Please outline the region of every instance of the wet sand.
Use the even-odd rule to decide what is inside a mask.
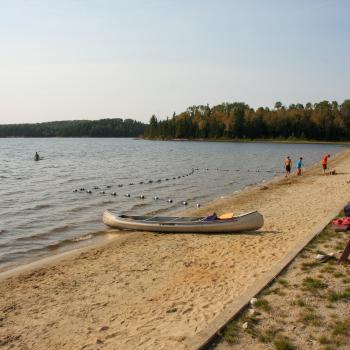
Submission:
[[[309,168],[302,177],[283,178],[263,186],[258,186],[221,200],[209,203],[198,210],[186,211],[188,215],[233,211],[237,213],[258,209],[265,217],[265,226],[256,233],[208,235],[178,234],[125,233],[107,244],[66,255],[60,259],[28,271],[17,272],[0,282],[0,348],[9,349],[183,349],[187,340],[204,328],[222,312],[227,304],[245,293],[263,273],[268,271],[278,262],[329,213],[349,200],[350,178],[350,150],[345,150],[329,163],[338,171],[336,176],[322,176],[320,166]]]

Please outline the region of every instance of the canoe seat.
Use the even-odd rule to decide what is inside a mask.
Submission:
[[[234,213],[230,212],[232,213],[225,213],[219,216],[218,215],[218,219],[222,220],[225,219],[232,219],[234,217]]]

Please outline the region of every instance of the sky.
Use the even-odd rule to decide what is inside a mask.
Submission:
[[[214,105],[224,102],[244,102],[255,108],[261,106],[273,107],[277,100],[285,104],[315,102],[325,100],[342,102],[350,96],[350,1],[346,0],[160,0],[113,0],[53,0],[0,0],[0,123],[31,123],[58,120],[115,118],[130,118],[147,122],[153,113],[160,119],[185,110],[188,106],[204,104]]]

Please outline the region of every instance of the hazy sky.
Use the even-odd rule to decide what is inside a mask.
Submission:
[[[324,99],[342,101],[350,96],[350,1],[346,0],[226,0],[161,0],[155,1],[51,0],[0,0],[0,123],[35,122],[72,119],[97,119],[105,117],[129,117],[147,122],[153,113],[162,119],[195,104],[215,104],[227,101],[243,101],[254,107],[273,106],[278,99],[286,104],[298,102],[316,102]]]

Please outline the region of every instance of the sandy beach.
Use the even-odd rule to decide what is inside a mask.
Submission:
[[[345,150],[330,161],[331,167],[336,169],[337,176],[323,176],[320,164],[307,169],[301,177],[282,178],[267,184],[258,186],[208,204],[199,209],[186,211],[186,215],[231,212],[239,213],[257,209],[264,215],[265,224],[262,230],[253,233],[210,235],[178,234],[121,233],[119,237],[107,244],[73,253],[40,267],[8,276],[0,282],[0,348],[8,349],[184,349],[187,340],[203,329],[223,311],[226,305],[245,293],[259,277],[284,258],[287,253],[329,213],[350,200],[350,150]]]

